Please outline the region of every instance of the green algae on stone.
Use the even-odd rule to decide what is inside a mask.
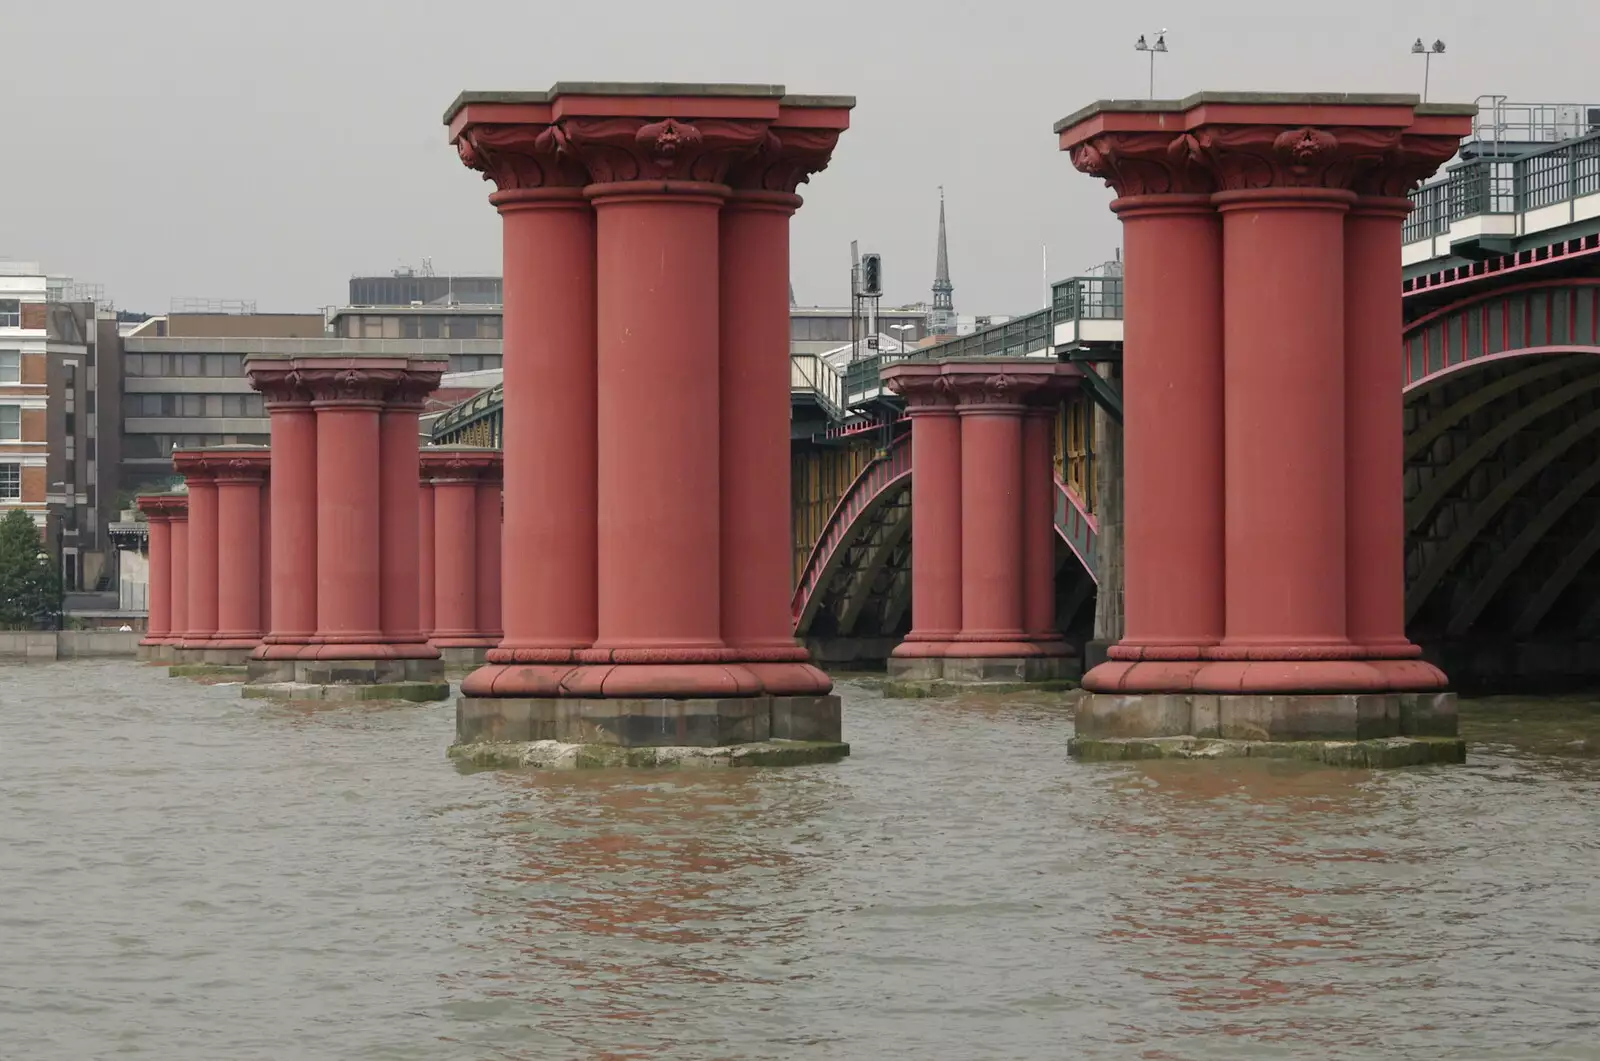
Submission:
[[[1465,743],[1458,738],[1430,737],[1398,737],[1358,740],[1254,741],[1179,736],[1152,738],[1073,738],[1068,751],[1082,762],[1105,762],[1162,759],[1198,759],[1249,758],[1293,760],[1339,767],[1382,769],[1439,763],[1460,763],[1465,761]]]
[[[169,677],[202,678],[217,678],[242,681],[248,677],[248,667],[243,665],[232,665],[201,663],[191,663],[187,664],[172,664],[167,667]]]
[[[960,682],[943,679],[916,680],[908,679],[886,679],[880,683],[881,694],[888,699],[946,698],[974,694],[1006,694],[1030,692],[1055,692],[1078,690],[1079,684],[1077,679],[1063,678],[1031,682],[1013,681]]]
[[[727,768],[804,765],[837,761],[849,755],[847,742],[773,740],[742,744],[704,747],[658,746],[629,747],[606,744],[569,744],[547,740],[528,742],[489,742],[451,746],[446,754],[462,765],[483,768],[589,769],[624,768]]]
[[[316,684],[293,682],[246,684],[241,689],[242,697],[260,699],[344,701],[403,701],[420,703],[447,700],[451,694],[448,682],[408,681],[376,684]]]

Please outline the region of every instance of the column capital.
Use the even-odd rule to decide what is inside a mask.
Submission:
[[[558,127],[548,121],[530,121],[516,124],[481,124],[464,128],[454,140],[461,161],[469,168],[480,172],[484,180],[492,181],[499,192],[557,188],[578,189],[588,183],[588,174]]]
[[[1329,190],[1384,197],[1402,197],[1452,155],[1462,137],[1470,133],[1474,105],[1423,104],[1413,95],[1231,93],[1201,92],[1182,100],[1099,101],[1056,124],[1059,141],[1078,169],[1105,180],[1123,196],[1235,192],[1287,188]]]
[[[250,384],[271,402],[282,405],[306,405],[312,402],[344,402],[413,405],[437,388],[448,363],[442,358],[308,356],[304,357],[249,358],[244,367]]]
[[[734,162],[729,169],[726,182],[737,192],[795,193],[800,185],[808,182],[812,174],[826,170],[843,128],[770,127],[766,130],[752,155]]]
[[[732,164],[755,155],[765,142],[768,122],[756,119],[601,116],[569,116],[560,121],[561,132],[596,184],[667,181],[681,181],[723,185]]]
[[[942,415],[954,415],[957,397],[949,380],[943,375],[937,362],[900,362],[887,366],[882,372],[883,383],[892,391],[904,398],[911,416]]]
[[[188,485],[215,483],[219,463],[218,459],[204,450],[180,450],[173,450],[171,457],[175,471],[182,476]]]
[[[148,523],[169,522],[177,515],[187,511],[187,497],[180,494],[159,494],[155,495],[138,495],[135,499],[135,508],[145,514]]]
[[[502,450],[484,447],[423,447],[420,452],[421,479],[431,484],[451,482],[497,482],[501,479],[503,468]]]

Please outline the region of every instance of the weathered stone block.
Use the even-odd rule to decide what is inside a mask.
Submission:
[[[842,734],[842,710],[840,697],[833,695],[816,696],[791,696],[771,698],[770,735],[773,740],[838,742]]]
[[[1077,735],[1088,738],[1173,737],[1192,735],[1193,725],[1191,696],[1187,694],[1114,694],[1094,693],[1083,697],[1078,704],[1075,727]]]
[[[1400,733],[1407,736],[1420,737],[1455,737],[1459,732],[1458,705],[1457,694],[1450,692],[1400,694],[1398,698],[1397,712]]]
[[[495,699],[460,697],[457,701],[456,733],[458,742],[470,744],[485,742],[524,742],[540,739],[534,732],[533,719],[533,702],[526,699]]]
[[[1221,696],[1219,706],[1219,735],[1226,739],[1279,741],[1283,740],[1356,739],[1358,735],[1358,697],[1353,695],[1291,694],[1241,694]]]
[[[934,681],[943,677],[945,660],[937,657],[910,657],[904,658],[891,656],[886,663],[886,672],[890,678],[905,681]]]

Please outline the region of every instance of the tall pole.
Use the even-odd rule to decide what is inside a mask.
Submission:
[[[1149,98],[1153,100],[1155,98],[1154,89],[1154,76],[1155,50],[1151,49],[1149,56]]]
[[[1430,75],[1431,75],[1431,52],[1425,52],[1425,71],[1424,90],[1422,96],[1423,102],[1426,102],[1428,98]]]

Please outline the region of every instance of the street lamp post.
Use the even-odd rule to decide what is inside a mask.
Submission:
[[[1165,40],[1166,29],[1162,29],[1157,32],[1155,41],[1153,45],[1148,43],[1145,35],[1140,35],[1135,45],[1135,51],[1149,53],[1149,98],[1155,99],[1154,86],[1155,58],[1157,53],[1166,53],[1168,49]]]
[[[906,332],[915,329],[915,324],[909,323],[892,324],[888,326],[890,330],[897,331],[900,348],[900,355],[903,357],[907,355],[907,351]]]
[[[1424,56],[1425,68],[1424,85],[1422,99],[1425,103],[1428,98],[1429,84],[1431,69],[1431,58],[1435,55],[1443,55],[1446,49],[1445,43],[1441,40],[1436,39],[1431,46],[1425,46],[1421,37],[1415,40],[1411,48],[1411,53]]]

